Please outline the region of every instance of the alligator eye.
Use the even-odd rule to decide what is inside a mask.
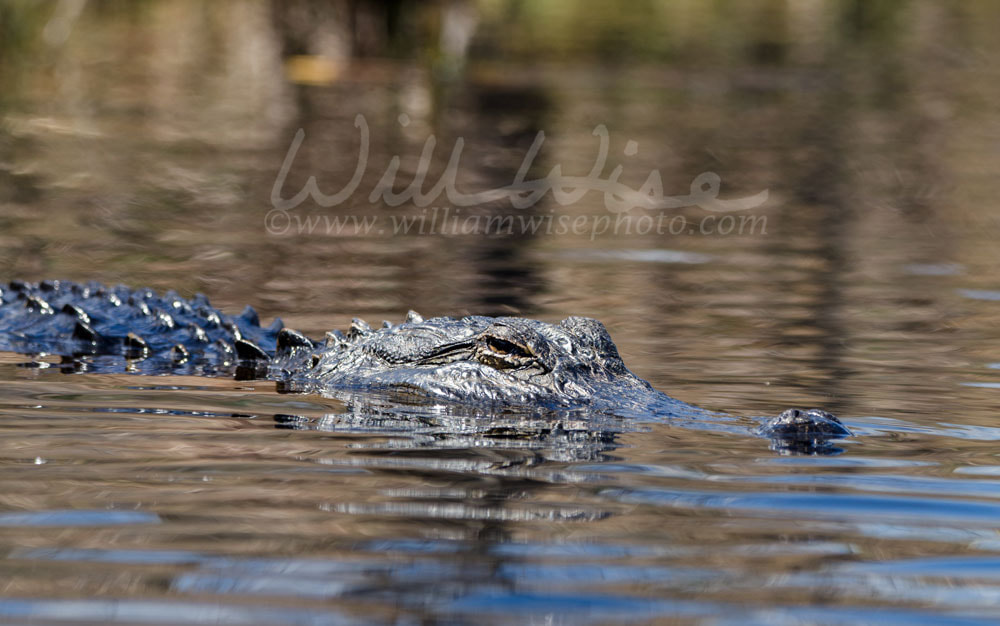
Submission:
[[[529,348],[522,344],[503,338],[494,334],[490,333],[479,336],[474,354],[476,359],[481,363],[497,369],[508,369],[523,368],[536,362],[537,358]]]
[[[524,347],[509,341],[493,336],[486,336],[485,341],[486,345],[493,351],[499,354],[519,358],[530,358],[534,355]]]

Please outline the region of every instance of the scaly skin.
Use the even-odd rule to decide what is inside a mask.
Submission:
[[[658,392],[627,369],[605,327],[596,320],[572,316],[557,324],[512,317],[422,318],[412,311],[403,323],[374,330],[358,319],[346,335],[334,330],[320,343],[285,328],[279,319],[264,329],[251,306],[235,317],[214,309],[202,294],[187,301],[171,291],[161,297],[151,290],[54,281],[33,284],[14,281],[2,287],[0,302],[0,351],[61,355],[67,370],[156,374],[188,374],[277,380],[281,390],[324,394],[372,390],[387,390],[469,404],[587,410],[623,416],[664,416],[688,423],[721,417]],[[852,433],[834,416],[822,411],[791,409],[761,424],[755,434],[773,439],[779,448],[809,451]]]

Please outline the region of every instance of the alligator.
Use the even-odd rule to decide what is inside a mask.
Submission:
[[[383,391],[487,407],[534,407],[540,409],[577,409],[621,416],[658,416],[690,421],[721,416],[670,397],[628,370],[603,323],[585,317],[569,317],[555,324],[525,318],[472,316],[424,318],[411,310],[400,324],[385,322],[377,330],[355,318],[346,334],[334,329],[319,342],[284,326],[279,318],[265,328],[250,305],[238,315],[229,315],[213,307],[203,294],[186,299],[171,290],[161,296],[152,290],[54,280],[32,283],[16,280],[0,287],[0,351],[62,357],[60,367],[69,372],[184,374],[274,380],[280,392],[314,393],[335,397],[336,393]],[[771,439],[781,450],[816,452],[853,433],[835,416],[822,410],[789,409],[772,418],[759,418],[750,433]]]

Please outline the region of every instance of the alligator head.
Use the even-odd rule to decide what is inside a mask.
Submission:
[[[348,389],[381,389],[480,405],[582,408],[615,414],[678,419],[692,425],[718,427],[730,417],[681,402],[657,390],[627,369],[603,323],[584,317],[570,317],[555,325],[531,319],[477,317],[423,319],[412,311],[406,323],[374,330],[356,319],[349,335],[331,334],[323,345],[315,347],[301,336],[293,340],[289,331],[282,331],[277,338],[278,355],[271,363],[267,377],[285,381],[288,390],[334,393]],[[852,434],[836,417],[823,411],[790,409],[776,417],[761,420],[757,434],[771,439],[777,451],[806,453],[835,451],[828,442]]]
[[[626,368],[604,325],[595,320],[572,316],[555,325],[529,319],[500,317],[437,318],[425,321],[413,313],[406,323],[373,331],[357,321],[347,336],[333,335],[313,354],[310,366],[304,368],[283,361],[281,350],[274,362],[288,373],[287,379],[294,387],[321,391],[325,388],[383,388],[481,404],[505,404],[558,406],[606,404],[624,405],[649,403],[664,396]]]

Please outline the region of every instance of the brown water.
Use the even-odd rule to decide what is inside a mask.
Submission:
[[[346,42],[335,10],[303,16],[262,3],[11,3],[0,14],[0,257],[3,279],[67,278],[205,293],[231,314],[246,304],[314,336],[358,318],[400,320],[411,307],[425,314],[522,314],[553,321],[575,313],[603,320],[630,368],[676,398],[736,415],[770,415],[790,406],[819,406],[838,413],[857,434],[833,457],[784,456],[771,451],[766,440],[645,420],[561,423],[438,405],[402,406],[379,396],[338,400],[275,393],[274,385],[203,378],[69,375],[5,354],[0,362],[0,615],[11,621],[159,623],[692,623],[992,623],[1000,616],[1000,333],[998,170],[1000,155],[997,7],[991,3],[759,2],[709,9],[698,3],[647,3],[616,16],[592,3],[431,3],[409,15],[401,52],[381,40]],[[441,196],[426,206],[368,201],[392,156],[401,155],[397,193],[413,178],[427,136],[438,139],[425,190],[437,181],[458,138],[465,142],[457,186],[465,193],[510,185],[539,130],[546,136],[528,176],[587,175],[597,154],[596,125],[610,133],[608,166],[635,190],[657,169],[667,195],[685,195],[701,172],[717,172],[723,200],[770,192],[764,206],[726,214],[696,207],[631,213],[621,228],[591,235],[611,214],[596,191],[564,207],[549,194],[528,210],[498,199],[462,209]],[[306,133],[281,195],[290,199],[312,175],[329,195],[347,184],[359,158],[358,113],[370,128],[370,162],[356,193],[332,208],[311,201],[275,214],[271,190],[298,128]],[[504,215],[548,220],[553,231],[462,232]],[[662,212],[675,232],[635,232]],[[582,219],[580,233],[557,231],[560,216]],[[405,234],[401,219],[424,219]]]

